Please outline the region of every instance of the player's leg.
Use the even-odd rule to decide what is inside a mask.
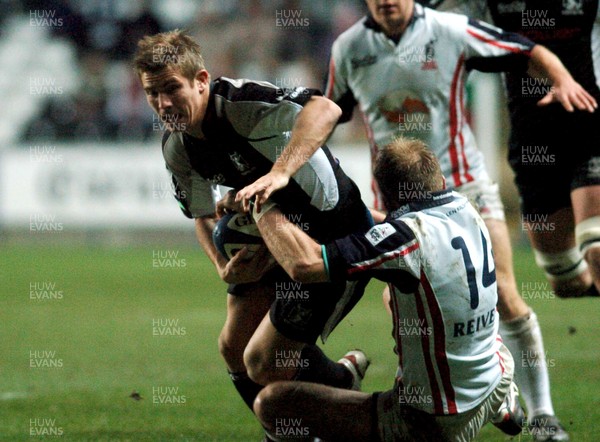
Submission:
[[[286,337],[275,328],[271,319],[272,313],[264,318],[248,345],[244,354],[244,360],[251,379],[260,384],[266,385],[276,381],[289,380],[294,380],[320,383],[341,388],[351,388],[354,381],[353,373],[344,365],[330,360],[317,345],[310,344]]]
[[[543,269],[556,295],[560,297],[574,297],[581,296],[592,284],[591,275],[581,253],[575,244],[575,226],[572,208],[563,208],[550,215],[541,217],[528,216],[526,229],[539,267]]]
[[[597,291],[600,291],[600,185],[595,185],[576,188],[571,194],[576,226],[575,230],[577,243],[589,266],[594,285]],[[599,167],[600,170],[600,161],[598,161]]]
[[[266,386],[256,399],[254,406],[255,413],[268,432],[276,438],[281,437],[297,438],[310,436],[332,441],[336,440],[364,442],[374,440],[378,440],[375,436],[376,432],[373,424],[375,420],[373,415],[375,411],[373,395],[364,393],[340,389],[312,383],[302,382],[277,382]]]
[[[252,409],[252,404],[258,392],[262,389],[262,385],[256,383],[249,378],[243,359],[244,350],[253,334],[272,303],[272,295],[260,285],[252,285],[244,289],[239,286],[230,289],[238,294],[227,294],[227,317],[219,338],[219,350],[224,360],[233,383],[245,403]]]
[[[368,364],[368,360],[360,350],[339,362],[331,361],[315,343],[326,328],[326,324],[338,322],[344,315],[332,317],[340,299],[349,310],[363,293],[367,281],[353,282],[306,284],[294,283],[295,291],[277,291],[275,300],[270,310],[251,339],[244,353],[244,361],[251,379],[265,385],[278,380],[295,380],[320,383],[341,388],[358,388]],[[286,274],[277,285],[282,288],[282,281],[292,281]]]

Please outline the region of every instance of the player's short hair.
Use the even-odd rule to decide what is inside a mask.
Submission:
[[[180,73],[189,80],[193,80],[199,70],[205,69],[204,61],[201,52],[200,46],[183,30],[176,29],[171,31],[143,37],[138,43],[138,47],[134,57],[134,68],[140,78],[144,72],[152,73],[156,73],[169,68],[173,69]]]
[[[411,138],[399,137],[383,148],[378,154],[374,170],[374,175],[383,196],[385,206],[389,210],[394,210],[406,202],[405,198],[410,200],[410,195],[421,195],[425,193],[438,191],[444,188],[444,178],[438,161],[435,155],[422,140]]]

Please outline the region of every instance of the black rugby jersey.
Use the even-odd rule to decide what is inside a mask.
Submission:
[[[217,186],[221,185],[238,189],[250,184],[270,171],[276,159],[281,155],[289,140],[296,117],[311,96],[321,95],[320,91],[299,87],[292,89],[282,89],[266,82],[221,77],[212,83],[206,112],[202,123],[203,139],[199,139],[182,132],[166,133],[163,139],[163,154],[167,168],[172,174],[176,197],[185,215],[191,218],[206,216],[215,213],[215,204],[218,197]],[[365,220],[366,208],[360,198],[358,187],[342,170],[337,159],[333,157],[326,146],[322,146],[306,162],[292,178],[287,187],[274,193],[270,198],[278,204],[283,213],[308,226],[312,237],[324,240],[333,236],[333,224],[337,221],[352,224],[351,216],[360,215],[356,220]],[[341,233],[350,232],[338,223]],[[291,155],[297,154],[292,147]]]

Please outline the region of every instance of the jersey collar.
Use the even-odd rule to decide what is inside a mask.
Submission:
[[[416,212],[446,204],[454,201],[455,197],[452,190],[448,189],[430,193],[432,197],[426,200],[412,201],[389,213],[387,218],[394,219],[398,218],[409,212]]]

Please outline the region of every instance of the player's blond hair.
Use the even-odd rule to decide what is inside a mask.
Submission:
[[[176,29],[171,31],[143,37],[138,43],[138,47],[134,57],[134,68],[140,78],[144,72],[155,73],[160,72],[166,69],[172,69],[180,73],[189,80],[193,80],[199,70],[205,69],[204,61],[201,52],[200,46],[183,30]]]
[[[435,155],[422,140],[411,138],[399,137],[382,149],[377,156],[374,172],[374,176],[382,193],[385,205],[388,210],[393,210],[406,202],[401,200],[399,189],[404,188],[428,192],[438,191],[444,189],[444,180],[439,163]]]

